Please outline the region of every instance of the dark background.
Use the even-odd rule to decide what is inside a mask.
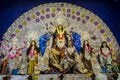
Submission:
[[[113,33],[117,40],[120,46],[120,0],[0,0],[0,40],[2,40],[2,37],[4,33],[5,33],[8,28],[14,21],[15,20],[25,12],[31,9],[32,8],[37,6],[41,4],[47,3],[58,2],[65,2],[78,5],[91,11],[97,15],[108,25],[110,29]]]

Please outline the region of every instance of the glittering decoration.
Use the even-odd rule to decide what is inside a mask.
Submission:
[[[82,14],[82,18],[85,17],[85,14]]]
[[[52,12],[55,12],[55,8],[52,8]]]
[[[19,26],[18,24],[18,28],[21,29],[24,27],[20,24]]]
[[[75,12],[75,10],[72,10],[72,14],[76,13]]]
[[[23,25],[27,25],[27,22],[25,21],[22,22]]]
[[[29,17],[28,16],[26,20],[29,21],[32,19]]]
[[[46,14],[46,18],[50,18],[50,15],[48,14]]]
[[[36,17],[33,13],[31,17],[34,19],[36,18],[34,17]]]
[[[15,34],[11,34],[11,36],[13,39],[16,35]]]
[[[80,17],[77,17],[77,21],[80,21],[81,20]]]
[[[80,14],[80,12],[76,12],[76,15],[79,16]]]
[[[58,6],[57,11],[60,11],[62,9],[59,7]]]
[[[109,47],[110,47],[114,46],[113,45],[111,42],[109,45],[108,43]]]
[[[46,8],[46,11],[49,12],[51,10],[48,8]]]
[[[67,12],[70,13],[72,11],[69,9],[67,9]]]
[[[39,22],[41,20],[38,18],[34,21]]]
[[[86,20],[82,20],[82,23],[85,24],[86,22]]]
[[[71,15],[69,14],[67,14],[67,17],[71,17]]]
[[[98,22],[96,21],[93,23],[96,25],[98,25]]]
[[[74,15],[73,14],[72,19],[75,19],[77,17]]]
[[[18,33],[21,31],[18,29],[16,29],[15,32]]]
[[[55,17],[55,14],[53,13],[50,15],[53,17]]]
[[[41,12],[43,15],[45,13],[44,9],[42,9]]]
[[[97,29],[101,29],[101,28],[100,24],[97,28]]]
[[[65,10],[66,12],[66,8],[62,8],[63,13]]]
[[[104,29],[101,29],[100,32],[103,33],[105,32]]]
[[[94,19],[92,18],[91,17],[90,22],[94,22]]]
[[[36,12],[36,15],[39,16],[40,14],[40,12]]]
[[[43,20],[44,20],[44,16],[41,16],[40,19]]]
[[[109,37],[106,39],[108,43],[109,41],[110,43],[111,39]]]
[[[109,35],[105,33],[105,34],[102,35],[104,36],[105,38]]]
[[[89,20],[91,18],[88,16],[86,16],[86,20]]]

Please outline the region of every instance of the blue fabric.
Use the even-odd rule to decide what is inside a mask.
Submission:
[[[39,47],[42,54],[42,56],[43,56],[46,49],[46,42],[49,41],[50,37],[51,37],[51,33],[49,33],[42,35],[39,39]]]
[[[73,43],[78,53],[80,53],[81,49],[81,39],[80,41],[81,37],[78,33],[73,32],[72,39],[73,39]]]
[[[18,67],[17,69],[13,69],[12,75],[13,73],[13,75],[17,75],[19,70]]]
[[[104,73],[107,73],[107,67],[105,66],[103,66],[102,69]]]

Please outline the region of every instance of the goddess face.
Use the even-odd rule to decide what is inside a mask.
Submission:
[[[85,44],[86,45],[89,43],[86,39]]]
[[[33,42],[32,40],[31,45],[34,46],[35,44],[34,40]]]
[[[69,41],[68,44],[68,46],[72,46],[73,45],[72,41]]]
[[[17,52],[16,57],[19,57],[21,55],[18,53]]]
[[[95,49],[92,49],[92,52],[95,52]]]
[[[107,44],[105,43],[103,43],[103,47],[106,47]]]
[[[34,50],[34,53],[37,54],[37,50]]]
[[[62,25],[58,25],[58,29],[62,30],[61,29],[64,27]]]

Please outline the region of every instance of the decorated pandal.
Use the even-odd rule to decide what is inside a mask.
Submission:
[[[115,38],[112,33],[104,22],[97,16],[91,12],[85,9],[75,5],[64,3],[51,3],[47,4],[41,5],[32,9],[25,13],[16,20],[9,28],[6,32],[3,37],[3,40],[0,42],[1,44],[0,59],[0,72],[1,76],[5,75],[10,77],[13,80],[27,80],[25,79],[32,80],[37,80],[35,79],[42,80],[95,80],[93,79],[100,80],[107,80],[107,76],[110,74],[111,78],[116,78],[116,76],[119,72],[118,58],[120,51],[119,46]]]

